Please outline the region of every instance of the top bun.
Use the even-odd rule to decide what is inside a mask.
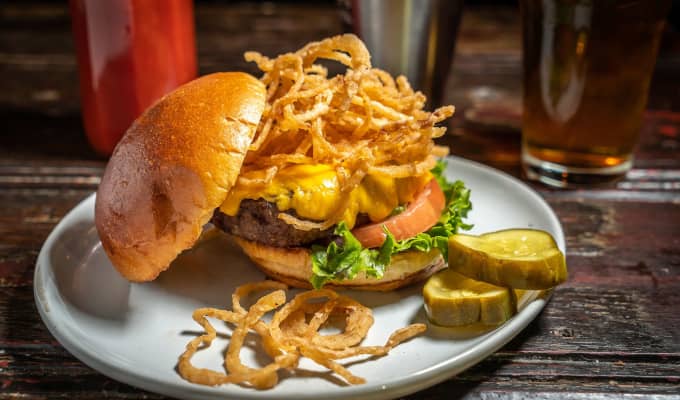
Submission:
[[[266,97],[265,87],[259,80],[245,73],[214,73],[187,83],[161,99],[143,113],[128,130],[117,146],[108,164],[97,193],[95,208],[95,223],[103,246],[111,261],[124,277],[137,282],[153,280],[184,250],[193,245],[216,208],[220,206],[237,178],[246,153],[251,143],[265,105]]]

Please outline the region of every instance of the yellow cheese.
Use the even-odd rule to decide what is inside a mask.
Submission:
[[[280,211],[294,209],[299,217],[310,220],[319,221],[328,219],[343,202],[343,197],[340,193],[338,178],[334,169],[330,166],[322,164],[313,165],[293,165],[279,171],[269,184],[258,186],[246,186],[238,184],[232,188],[220,209],[224,214],[235,216],[243,199],[262,199],[275,204]],[[354,226],[357,214],[365,212],[373,222],[383,220],[398,206],[411,201],[416,193],[431,179],[431,175],[427,173],[421,176],[402,178],[393,178],[375,175],[367,175],[359,186],[349,194],[349,205],[342,218],[350,228]],[[264,179],[264,171],[254,171],[243,174],[243,177],[251,179]]]

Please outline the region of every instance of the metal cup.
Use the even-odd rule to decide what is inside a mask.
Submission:
[[[425,93],[429,106],[436,106],[441,104],[446,81],[453,58],[456,37],[462,11],[463,0],[345,0],[345,4],[350,10],[350,21],[354,32],[363,40],[371,54],[373,66],[383,69],[394,75],[405,75],[413,87]]]

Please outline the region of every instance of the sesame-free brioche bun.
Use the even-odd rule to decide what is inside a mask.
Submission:
[[[161,99],[143,113],[128,130],[115,149],[104,174],[96,196],[95,222],[103,247],[117,270],[128,280],[139,282],[153,280],[184,250],[191,247],[201,234],[203,226],[209,221],[215,209],[223,203],[230,188],[234,185],[264,108],[266,99],[265,86],[258,80],[246,73],[213,73],[185,84]]]
[[[382,278],[376,278],[368,277],[363,273],[358,274],[356,278],[349,280],[332,281],[324,287],[340,287],[350,289],[381,291],[389,291],[421,281],[445,267],[445,263],[438,250],[433,250],[427,253],[418,251],[408,251],[393,255],[391,261]],[[311,288],[310,279],[312,275],[312,266],[310,249],[300,247],[283,248],[264,245],[256,242],[234,237],[235,241],[244,251],[249,258],[268,276],[294,287],[305,288]]]

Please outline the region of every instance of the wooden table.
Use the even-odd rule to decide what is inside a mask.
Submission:
[[[665,36],[651,91],[649,104],[635,166],[626,179],[608,188],[588,190],[555,190],[531,184],[553,207],[566,230],[570,280],[559,288],[540,316],[510,344],[469,370],[438,385],[408,397],[414,399],[459,397],[618,398],[625,394],[662,398],[680,395],[680,38],[671,32]],[[70,355],[48,332],[34,308],[32,278],[37,255],[47,235],[68,210],[96,189],[105,163],[90,150],[81,128],[76,70],[66,5],[55,3],[0,3],[0,242],[0,398],[136,399],[161,397],[112,380],[91,369]],[[445,96],[459,108],[446,141],[455,153],[518,175],[518,134],[513,129],[493,132],[462,117],[485,94],[496,93],[513,105],[519,97],[520,51],[518,11],[513,8],[466,8],[453,71]],[[270,56],[343,30],[333,3],[199,3],[196,12],[201,73],[237,69],[256,72],[241,59],[243,51],[254,48]]]

